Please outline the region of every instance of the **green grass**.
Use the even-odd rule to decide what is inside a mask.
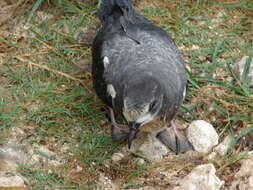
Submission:
[[[110,140],[110,126],[101,124],[106,121],[104,105],[96,98],[92,89],[90,75],[79,71],[77,65],[82,65],[91,55],[90,47],[79,46],[76,40],[76,36],[83,28],[96,25],[98,22],[96,16],[98,5],[98,1],[42,0],[37,0],[32,3],[28,3],[16,11],[17,16],[6,24],[5,30],[13,34],[6,37],[0,37],[0,46],[5,48],[3,63],[0,66],[0,145],[8,142],[8,134],[11,128],[20,128],[31,135],[27,141],[33,145],[47,145],[64,158],[67,162],[60,167],[51,166],[50,171],[40,166],[22,166],[20,170],[29,180],[29,184],[32,189],[40,190],[48,187],[52,189],[91,189],[96,186],[99,172],[108,170],[108,175],[115,175],[120,174],[120,181],[123,188],[141,186],[134,179],[147,173],[146,167],[133,167],[128,164],[119,165],[111,164],[108,169],[105,165],[113,153],[122,147]],[[234,152],[238,138],[246,135],[252,130],[253,90],[248,84],[247,75],[250,61],[246,63],[242,82],[238,79],[232,69],[232,64],[246,54],[252,57],[253,53],[252,40],[253,23],[252,18],[253,4],[251,0],[247,0],[230,3],[217,1],[165,1],[140,1],[136,2],[138,10],[169,33],[180,48],[189,67],[188,74],[188,90],[187,97],[178,115],[179,118],[189,122],[196,119],[203,119],[212,123],[218,130],[222,137],[228,134],[240,134],[235,139],[231,153],[225,160],[235,160],[237,153]],[[16,58],[18,56],[33,62],[70,75],[83,81],[84,86],[78,82],[65,77],[29,64]],[[84,166],[86,174],[82,173],[82,180],[75,176],[69,176],[68,172],[78,165]],[[62,153],[61,148],[67,144],[70,148],[68,154]],[[209,91],[208,86],[221,92]],[[25,32],[21,29],[24,25],[28,28]]]

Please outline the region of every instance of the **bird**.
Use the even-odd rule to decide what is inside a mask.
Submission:
[[[98,16],[101,22],[101,26],[94,39],[92,45],[92,79],[94,88],[97,95],[109,108],[112,126],[112,139],[115,141],[127,140],[129,149],[141,128],[145,129],[145,125],[156,120],[165,122],[167,127],[156,133],[156,136],[163,144],[176,153],[184,152],[193,148],[188,140],[182,133],[178,131],[173,120],[177,112],[185,97],[187,81],[185,63],[176,45],[170,36],[162,29],[140,14],[133,8],[131,0],[102,0]],[[119,114],[126,120],[127,126],[121,128],[115,119],[115,113]]]

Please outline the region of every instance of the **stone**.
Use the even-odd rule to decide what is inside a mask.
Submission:
[[[76,172],[82,172],[83,170],[83,168],[82,167],[77,165]]]
[[[249,58],[249,56],[244,56],[239,62],[235,62],[233,65],[233,70],[236,75],[240,81],[241,80],[242,80],[243,73],[244,69],[244,67],[246,63]],[[251,62],[248,75],[249,82],[249,86],[253,86],[253,60],[252,58]]]
[[[0,187],[24,187],[25,185],[23,178],[22,178],[19,176],[4,176],[0,177]]]
[[[252,176],[250,177],[249,178],[249,187],[253,189],[253,176]]]
[[[3,172],[16,172],[17,168],[18,170],[18,166],[15,162],[8,160],[4,160],[0,159],[0,173]]]
[[[19,164],[21,164],[27,161],[29,157],[27,147],[23,145],[8,144],[1,147],[0,148],[0,159],[6,160],[10,160],[15,162]]]
[[[144,165],[145,164],[145,160],[141,158],[136,158],[134,161],[135,164],[139,166]]]
[[[224,182],[225,181],[221,181],[215,174],[216,170],[213,164],[203,164],[205,165],[200,165],[195,168],[185,177],[179,182],[179,186],[173,188],[175,189],[172,190],[218,190],[223,186]]]
[[[253,155],[251,155],[246,159],[241,160],[241,167],[239,171],[235,174],[234,180],[231,185],[229,189],[230,190],[239,190],[237,189],[244,190],[252,190],[253,188]]]
[[[10,145],[14,146],[13,145],[17,146],[16,144],[18,143],[20,139],[22,139],[25,135],[26,137],[26,134],[23,129],[25,128],[24,126],[20,126],[22,124],[18,123],[19,124],[19,127],[11,127],[9,131],[8,139],[8,143],[5,145]],[[20,144],[17,145],[21,146]]]
[[[117,162],[121,161],[124,157],[124,154],[120,153],[114,153],[111,158],[111,159],[113,162]]]
[[[221,156],[222,156],[226,155],[229,149],[230,144],[232,139],[232,137],[228,136],[226,136],[222,142],[217,146],[214,148],[214,151],[220,155]]]
[[[137,136],[134,140],[131,147],[131,151],[140,154],[144,157],[151,161],[160,161],[167,155],[171,152],[168,148],[155,137],[155,135],[149,132],[140,131],[137,135]]]
[[[193,121],[187,129],[186,131],[186,135],[189,141],[193,146],[195,151],[202,153],[208,153],[211,151],[214,146],[218,144],[218,135],[217,133],[211,124],[203,120],[195,120],[197,121]]]

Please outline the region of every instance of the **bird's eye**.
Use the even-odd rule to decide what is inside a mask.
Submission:
[[[154,101],[150,104],[149,109],[149,110],[153,110],[155,107],[157,103],[158,102]]]

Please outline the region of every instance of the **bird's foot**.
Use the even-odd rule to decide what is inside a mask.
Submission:
[[[128,135],[130,131],[128,127],[129,126],[123,125],[113,125],[112,123],[112,140],[115,142],[121,142],[127,139]],[[121,126],[123,127],[118,127]]]
[[[163,144],[173,151],[177,153],[176,154],[184,152],[191,150],[193,150],[193,148],[191,144],[186,137],[186,136],[176,129],[174,122],[171,122],[171,127],[164,130],[158,133],[156,136]]]
[[[113,109],[109,108],[110,112],[110,115],[112,127],[111,133],[112,131],[112,140],[115,142],[121,142],[127,139],[127,137],[130,131],[128,126],[124,125],[118,125],[116,122]]]

